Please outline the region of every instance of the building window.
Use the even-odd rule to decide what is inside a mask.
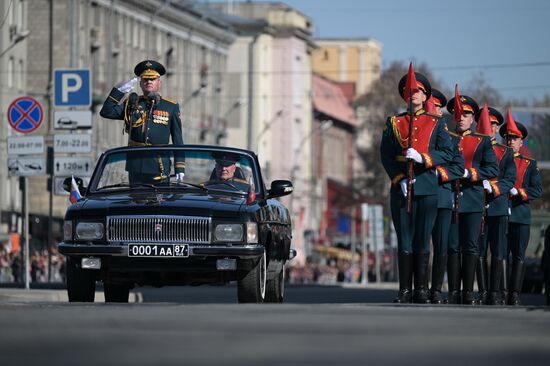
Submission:
[[[323,53],[323,59],[326,61],[330,60],[329,59],[329,54],[328,50],[324,50]]]
[[[23,84],[24,66],[23,61],[21,58],[19,61],[19,65],[17,73],[17,87],[19,92],[23,92]]]
[[[14,79],[14,58],[12,57],[10,57],[8,61],[7,80],[7,85],[10,89],[11,88],[13,87]]]

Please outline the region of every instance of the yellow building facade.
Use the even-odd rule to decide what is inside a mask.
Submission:
[[[364,94],[369,91],[374,82],[380,77],[381,71],[381,60],[382,44],[375,40],[367,38],[360,39],[316,39],[315,41],[319,48],[313,51],[312,58],[312,67],[314,72],[334,81],[341,82],[355,82],[355,97]]]

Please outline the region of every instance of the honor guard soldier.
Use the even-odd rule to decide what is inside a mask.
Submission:
[[[429,258],[429,243],[437,209],[438,179],[435,173],[435,166],[443,164],[450,160],[452,155],[451,143],[444,121],[440,116],[425,113],[424,103],[431,94],[431,87],[427,78],[419,73],[415,73],[410,66],[409,73],[399,81],[399,92],[409,107],[406,113],[388,118],[382,137],[380,149],[382,163],[391,181],[390,199],[392,218],[398,240],[399,293],[394,302],[405,303],[413,301],[417,303],[429,303],[429,296],[426,287],[426,276]],[[414,296],[412,290],[413,271],[414,273]]]
[[[431,304],[440,304],[443,302],[441,294],[442,285],[447,264],[447,257],[453,213],[457,208],[454,202],[454,196],[453,185],[456,180],[462,177],[464,170],[464,160],[459,147],[460,138],[456,134],[450,133],[453,151],[453,156],[452,160],[445,164],[436,167],[436,171],[439,178],[437,214],[432,233],[433,253],[430,298]],[[447,100],[443,94],[437,89],[432,89],[432,95],[426,103],[426,110],[430,111],[433,104],[434,111],[439,117],[443,115],[441,108],[447,105]]]
[[[161,84],[160,77],[166,73],[164,66],[158,62],[151,60],[146,60],[137,64],[134,70],[135,77],[114,87],[105,101],[100,112],[101,117],[111,119],[124,120],[125,131],[129,133],[129,146],[146,146],[167,145],[171,137],[173,145],[183,145],[182,129],[179,106],[176,102],[159,95]],[[137,158],[127,161],[127,169],[129,173],[131,182],[148,183],[169,181],[170,167],[170,161],[168,157],[145,159]],[[185,168],[185,161],[183,156],[175,156],[174,168],[178,182],[183,180]],[[139,96],[135,93],[131,93],[127,99],[122,101],[125,94],[132,90],[134,83],[139,79],[143,95]]]
[[[510,191],[511,213],[508,231],[508,243],[509,251],[512,255],[511,275],[507,303],[510,305],[521,305],[519,295],[522,287],[525,253],[529,242],[531,218],[531,212],[529,204],[532,200],[539,198],[542,194],[542,190],[541,179],[536,160],[520,155],[520,149],[523,143],[522,140],[526,138],[528,133],[524,125],[514,120],[509,110],[507,113],[506,123],[500,128],[499,134],[506,140],[508,146],[512,148],[514,152],[514,161],[516,166],[517,174],[514,186]]]
[[[476,116],[477,124],[477,132],[490,135],[492,144],[499,166],[499,176],[489,180],[483,180],[483,185],[486,192],[486,212],[484,230],[479,239],[479,258],[476,270],[479,293],[478,300],[479,304],[504,305],[504,301],[500,295],[500,284],[504,266],[504,260],[507,255],[507,239],[506,235],[509,216],[509,204],[508,193],[514,185],[516,178],[516,171],[512,149],[497,142],[495,138],[499,126],[503,124],[503,116],[499,111],[486,105]],[[488,242],[491,254],[490,284],[489,277],[487,259]]]
[[[459,303],[472,305],[476,303],[473,292],[473,285],[476,266],[479,254],[478,247],[478,240],[482,223],[483,213],[485,209],[483,180],[494,178],[498,175],[498,164],[489,136],[475,133],[470,130],[474,121],[474,117],[479,110],[477,103],[471,97],[458,94],[458,87],[455,87],[455,97],[448,102],[447,109],[454,117],[456,124],[456,131],[460,138],[460,147],[464,158],[465,170],[460,182],[460,192],[458,232],[458,246],[454,240],[450,241],[448,266],[449,284],[449,297],[448,302],[454,304]],[[462,278],[462,296],[460,296],[460,282],[458,278]]]

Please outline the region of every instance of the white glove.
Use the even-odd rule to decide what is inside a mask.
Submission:
[[[183,182],[183,181],[185,174],[186,173],[181,172],[180,173],[176,173],[176,182]]]
[[[469,178],[471,176],[469,170],[465,169],[464,172],[463,178]]]
[[[437,177],[439,177],[439,171],[437,169],[433,169],[434,173],[436,176]]]
[[[420,153],[419,153],[413,148],[408,148],[406,152],[406,158],[414,161],[417,163],[423,163],[424,160]]]
[[[130,79],[130,80],[123,82],[120,83],[114,86],[119,90],[119,91],[126,94],[134,89],[139,80],[139,77],[135,76]]]
[[[483,180],[483,186],[485,190],[489,193],[492,193],[493,191],[492,186],[491,186],[489,181],[487,180]]]
[[[405,198],[406,196],[407,198],[408,186],[408,179],[404,178],[406,179],[403,179],[399,182],[402,192]],[[416,180],[417,179],[413,179],[412,182],[414,184]]]
[[[518,195],[519,192],[518,191],[514,186],[510,191],[510,193],[513,197],[514,196]]]

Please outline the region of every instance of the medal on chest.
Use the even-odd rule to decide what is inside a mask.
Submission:
[[[166,111],[158,110],[154,110],[153,113],[153,123],[158,124],[167,125],[168,123],[169,117],[169,113]]]

